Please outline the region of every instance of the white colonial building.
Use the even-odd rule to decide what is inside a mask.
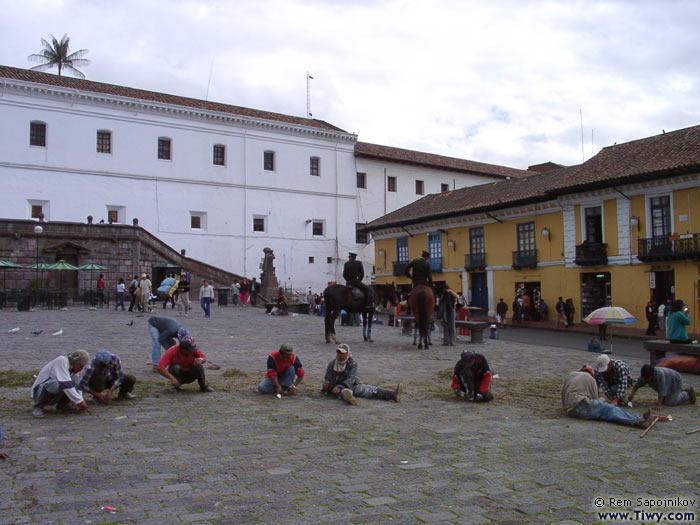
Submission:
[[[326,122],[14,68],[0,65],[0,176],[4,184],[0,200],[0,217],[14,219],[37,218],[41,212],[46,220],[85,222],[88,215],[99,221],[129,224],[137,217],[140,225],[177,250],[186,249],[187,255],[236,273],[257,277],[264,247],[273,248],[278,280],[290,288],[320,290],[332,281],[340,281],[348,250],[357,252],[370,276],[373,251],[357,228],[426,194],[523,174],[520,170],[361,143],[355,151],[357,137]]]

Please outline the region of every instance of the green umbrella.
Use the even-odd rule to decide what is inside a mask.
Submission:
[[[53,270],[60,270],[59,277],[59,289],[62,289],[62,270],[78,270],[79,268],[69,263],[67,263],[63,260],[59,260],[59,261],[51,265],[47,268]]]
[[[0,260],[0,268],[24,268],[24,266],[20,264],[5,260]]]
[[[31,265],[26,266],[25,268],[30,269],[49,270],[52,265],[48,263],[43,262],[39,262]]]
[[[76,268],[79,270],[107,270],[108,268],[98,264],[94,263],[87,263]]]
[[[59,261],[55,263],[50,265],[48,269],[55,270],[78,270],[79,268],[69,263],[67,263],[63,260],[59,260]]]
[[[24,268],[24,266],[20,264],[9,261],[4,260],[0,260],[0,266],[3,270],[3,289],[4,291],[6,287],[5,284],[6,272],[7,268]]]
[[[87,263],[78,267],[79,270],[89,270],[90,272],[90,281],[92,287],[92,271],[95,270],[107,270],[108,268],[103,266],[96,263]]]

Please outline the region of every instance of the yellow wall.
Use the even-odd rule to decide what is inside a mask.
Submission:
[[[607,252],[609,256],[615,255],[619,255],[618,238],[617,207],[617,200],[605,200],[603,206],[603,211],[604,223],[603,225],[605,242],[607,243]]]
[[[633,196],[630,201],[630,216],[636,216],[639,220],[639,227],[637,228],[630,227],[630,231],[632,239],[632,254],[638,254],[638,238],[646,238],[646,201],[644,195],[639,195],[637,196]]]

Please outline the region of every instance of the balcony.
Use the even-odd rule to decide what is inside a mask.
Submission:
[[[638,252],[637,256],[639,260],[644,262],[667,261],[690,260],[700,260],[700,234],[673,235],[668,237],[644,238],[638,239]]]
[[[513,261],[512,265],[514,269],[527,268],[537,268],[537,249],[532,250],[521,250],[512,252],[513,257]]]
[[[443,266],[441,257],[437,258],[438,257],[430,257],[428,260],[430,266],[430,270],[431,272],[442,273]]]
[[[393,264],[393,275],[396,276],[401,276],[405,275],[405,271],[408,265],[409,265],[409,261],[394,261]]]
[[[575,250],[576,250],[574,263],[580,266],[602,266],[607,265],[607,243],[593,243],[585,242],[579,245],[576,245]]]
[[[484,270],[486,266],[486,253],[476,253],[472,254],[465,254],[465,270],[468,271],[480,270]]]

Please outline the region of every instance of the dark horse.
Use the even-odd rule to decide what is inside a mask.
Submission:
[[[365,341],[373,342],[371,335],[372,319],[376,308],[366,309],[365,295],[361,290],[343,285],[331,285],[325,289],[323,294],[326,308],[325,321],[325,341],[329,344],[331,336],[337,345],[338,341],[334,328],[334,324],[342,309],[349,313],[361,313],[363,321],[363,336]],[[394,307],[399,303],[393,283],[372,285],[368,287],[373,296],[373,303],[385,305],[389,301]]]
[[[414,315],[415,325],[419,331],[418,349],[422,349],[424,344],[426,349],[429,347],[427,336],[432,321],[435,302],[435,297],[432,288],[425,284],[416,284],[410,293],[408,300],[409,305]]]

